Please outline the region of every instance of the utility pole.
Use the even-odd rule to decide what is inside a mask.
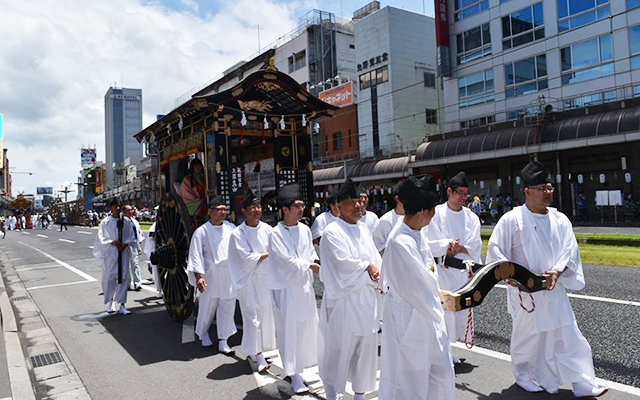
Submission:
[[[73,190],[69,190],[67,186],[66,187],[65,185],[64,190],[60,190],[57,192],[64,193],[65,195],[65,202],[67,202],[67,197],[68,193],[75,191]]]

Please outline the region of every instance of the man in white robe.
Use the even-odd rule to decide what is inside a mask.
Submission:
[[[122,241],[119,241],[119,234],[118,225],[120,214],[120,206],[118,200],[114,199],[110,202],[110,208],[111,214],[100,223],[99,229],[94,243],[93,256],[102,260],[102,286],[104,297],[104,304],[108,304],[106,312],[111,313],[115,312],[116,304],[120,304],[119,313],[125,315],[130,313],[125,306],[127,297],[129,265],[129,260],[132,254],[131,249],[137,243],[132,229],[130,220],[123,216],[122,219]],[[118,255],[119,251],[121,255],[122,281],[118,284]]]
[[[434,244],[430,240],[430,249],[435,257],[443,257],[447,255],[462,260],[470,260],[480,264],[482,260],[482,242],[480,232],[480,220],[470,209],[464,206],[469,194],[469,188],[465,172],[461,172],[449,180],[447,190],[448,199],[446,203],[436,206],[434,216],[428,226],[429,229],[433,228],[437,229],[447,238],[444,242],[447,246],[440,251],[434,249]],[[473,311],[470,309],[456,312],[445,311],[445,318],[449,337],[452,342],[459,340],[465,341],[471,338],[465,337],[473,331],[473,326],[468,326],[470,320],[473,325]],[[443,262],[437,265],[438,280],[441,289],[449,291],[455,291],[461,288],[467,283],[471,276],[471,270],[461,270],[447,267]],[[453,357],[454,364],[461,362],[458,358]]]
[[[209,334],[209,330],[215,315],[218,340],[218,349],[221,354],[233,354],[232,350],[228,344],[228,338],[237,332],[234,319],[236,299],[236,293],[232,283],[228,267],[229,241],[235,225],[225,221],[227,214],[227,208],[222,198],[216,195],[209,203],[208,208],[209,221],[197,228],[192,237],[190,245],[187,268],[190,284],[197,288],[200,293],[198,311],[195,332],[201,340],[202,346],[207,347],[213,344]]]
[[[373,235],[375,231],[377,225],[379,221],[379,217],[373,212],[367,210],[369,202],[369,198],[366,190],[362,187],[357,187],[357,195],[361,198],[362,206],[362,215],[360,221],[365,224],[371,235]]]
[[[229,270],[240,304],[243,322],[243,331],[241,347],[241,351],[248,356],[252,365],[257,365],[257,372],[265,372],[270,366],[261,352],[276,349],[275,329],[272,306],[271,293],[266,284],[267,264],[269,237],[273,229],[267,224],[261,221],[262,209],[259,199],[250,191],[246,194],[241,211],[245,217],[245,221],[234,230],[230,239],[229,250]]]
[[[437,195],[432,177],[428,175],[424,179],[411,178],[403,182],[398,193],[404,205],[405,215],[402,222],[394,229],[388,241],[383,257],[382,275],[388,290],[383,321],[381,353],[381,372],[379,398],[385,400],[424,399],[451,400],[455,398],[455,379],[449,339],[447,335],[443,309],[440,301],[438,285],[433,256],[421,233],[421,229],[428,224],[435,212],[434,208],[437,203]]]
[[[136,243],[132,248],[132,255],[129,266],[130,268],[129,281],[130,289],[137,291],[141,291],[141,275],[139,263],[139,257],[142,253],[142,242],[145,240],[139,223],[135,217],[135,209],[129,204],[125,204],[124,208],[123,208],[125,216],[129,218],[136,239]]]
[[[324,385],[328,400],[339,399],[344,391],[347,380],[351,382],[355,395],[354,400],[364,400],[366,392],[374,391],[376,380],[379,318],[378,313],[376,286],[379,279],[379,268],[382,260],[375,246],[371,235],[365,224],[359,223],[363,210],[363,202],[352,181],[348,178],[336,195],[340,212],[340,219],[329,224],[326,228],[320,244],[320,255],[322,262],[320,277],[324,285],[324,291],[320,315],[319,350],[319,373]]]
[[[300,375],[304,369],[317,364],[317,339],[318,317],[315,293],[313,286],[313,273],[319,271],[320,266],[316,263],[317,257],[313,247],[311,232],[307,226],[298,222],[303,217],[305,205],[301,198],[299,187],[295,184],[290,184],[278,189],[278,201],[285,218],[274,228],[269,240],[266,285],[271,289],[276,330],[276,338],[285,374],[290,377],[293,391],[297,394],[307,393],[308,389]]]
[[[564,214],[549,206],[553,199],[554,188],[547,179],[547,173],[540,162],[531,162],[522,169],[522,177],[525,187],[525,205],[515,208],[500,219],[491,236],[486,261],[508,260],[520,264],[536,274],[545,274],[552,281],[549,290],[523,296],[516,287],[508,287],[508,310],[512,318],[511,355],[516,384],[528,392],[538,392],[544,390],[550,393],[557,393],[560,385],[571,383],[575,397],[599,397],[608,390],[596,385],[591,348],[579,329],[565,289],[580,290],[586,286],[578,247],[571,223]]]
[[[404,208],[402,202],[398,196],[398,191],[402,182],[398,182],[394,187],[392,193],[396,205],[394,209],[389,211],[382,216],[379,220],[373,233],[374,242],[378,250],[381,254],[384,252],[389,234],[404,214]]]
[[[158,266],[150,262],[151,255],[156,249],[156,221],[150,227],[148,231],[148,238],[145,242],[144,247],[144,252],[148,259],[151,267],[153,281],[156,288],[156,298],[163,298],[162,286],[159,275],[158,270]]]
[[[311,231],[314,245],[318,246],[322,235],[326,226],[339,218],[339,211],[335,194],[336,190],[332,190],[327,199],[330,209],[327,211],[322,213],[316,217],[311,227]],[[315,250],[318,250],[317,246]]]

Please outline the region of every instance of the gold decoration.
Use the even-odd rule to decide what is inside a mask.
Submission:
[[[270,73],[265,73],[263,76],[264,79],[273,80],[277,80],[277,75]]]
[[[473,300],[477,303],[479,303],[482,299],[482,293],[478,290],[476,290],[473,295]]]
[[[257,84],[258,87],[263,90],[268,92],[280,89],[280,88],[279,84],[271,82],[261,82]]]
[[[515,273],[515,267],[512,263],[504,262],[505,263],[501,263],[494,271],[494,274],[497,281],[501,281],[505,279],[513,277]]]
[[[222,157],[224,154],[224,147],[221,145],[219,145],[218,148],[218,156]]]
[[[273,58],[269,58],[267,68],[266,66],[266,70],[277,71],[277,69],[275,65],[275,59]]]
[[[253,100],[245,102],[238,100],[239,107],[243,111],[250,111],[254,110],[260,112],[266,112],[270,111],[274,108],[269,101],[259,101]]]
[[[308,100],[308,96],[304,95],[302,92],[298,92],[300,93],[297,93],[297,96],[301,101],[306,102]]]
[[[533,289],[534,285],[534,280],[533,278],[529,278],[527,282],[527,286],[529,289]]]
[[[244,89],[240,86],[239,86],[232,91],[232,96],[235,97],[236,97],[242,94],[243,90]]]
[[[282,146],[281,152],[282,156],[287,157],[290,155],[290,148],[286,146],[284,146],[283,148]]]
[[[208,107],[208,103],[206,99],[197,99],[193,101],[193,105],[196,110],[198,110],[203,109]]]

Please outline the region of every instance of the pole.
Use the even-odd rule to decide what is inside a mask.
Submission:
[[[120,212],[117,224],[118,232],[118,241],[120,245],[118,248],[118,284],[122,284],[123,280],[123,268],[122,251],[120,246],[122,246],[123,232],[123,227],[124,221],[122,212],[121,214]]]

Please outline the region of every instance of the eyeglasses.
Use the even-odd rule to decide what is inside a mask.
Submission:
[[[538,187],[529,187],[529,189],[537,190],[545,192],[554,192],[555,188],[552,186],[542,186]]]
[[[295,208],[305,209],[306,207],[306,205],[304,204],[292,204],[291,207],[297,207]]]
[[[226,212],[227,210],[226,206],[221,208],[211,208],[211,210],[221,212]]]
[[[470,193],[468,192],[462,192],[458,190],[454,190],[455,193],[462,197],[469,197],[470,195]]]

